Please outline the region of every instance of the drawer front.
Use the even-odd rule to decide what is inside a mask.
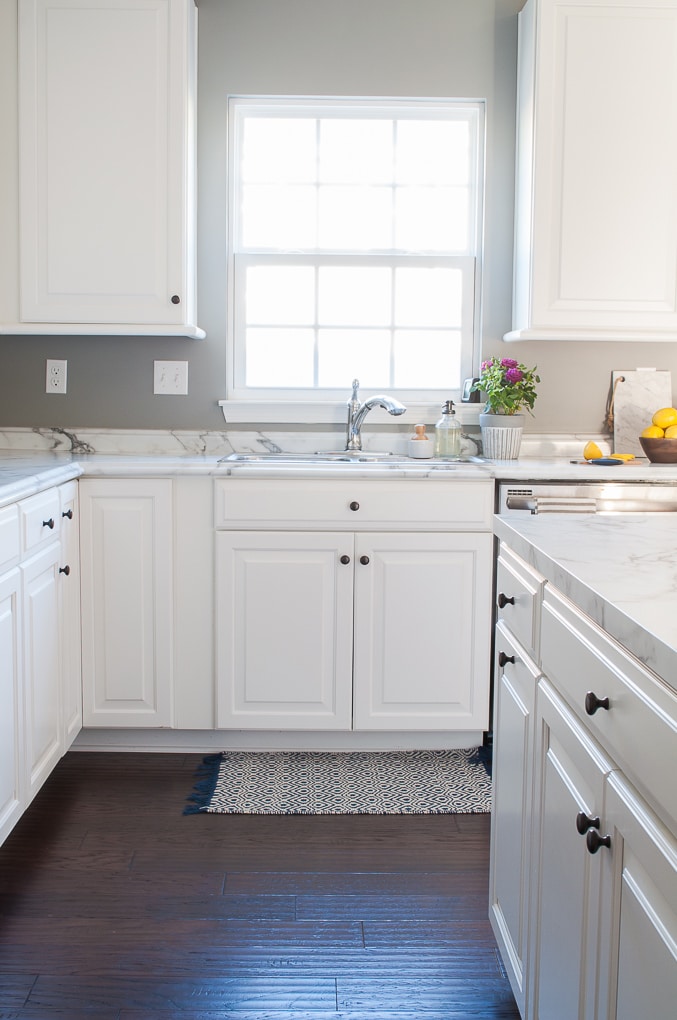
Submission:
[[[23,554],[28,554],[46,545],[58,535],[60,519],[60,505],[58,489],[50,489],[44,492],[19,502],[19,510],[21,526],[21,545]]]
[[[543,671],[582,719],[607,752],[660,814],[667,812],[673,821],[677,820],[677,787],[674,781],[674,756],[677,743],[677,697],[672,691],[566,600],[546,585],[542,616],[541,651]],[[590,692],[600,699],[608,699],[608,708],[600,707],[591,715],[586,708],[586,697]]]
[[[20,549],[19,514],[17,504],[12,504],[0,509],[0,572],[14,565],[18,560]]]
[[[215,524],[217,528],[253,528],[288,527],[325,530],[329,527],[350,530],[426,528],[433,530],[491,531],[491,517],[493,510],[493,483],[489,480],[454,482],[449,483],[423,479],[393,482],[364,480],[318,480],[310,482],[279,479],[248,479],[234,478],[215,481]]]
[[[538,661],[540,610],[545,579],[502,543],[497,563],[496,590],[497,620],[503,622],[532,656]]]

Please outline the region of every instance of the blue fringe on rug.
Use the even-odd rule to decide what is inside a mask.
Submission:
[[[218,780],[220,765],[223,759],[222,753],[216,753],[205,757],[197,769],[195,774],[196,782],[192,793],[188,798],[188,803],[183,812],[184,815],[196,814],[205,811],[208,807],[214,794]]]

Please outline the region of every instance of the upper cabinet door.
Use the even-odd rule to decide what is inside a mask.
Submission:
[[[505,339],[676,340],[677,334],[677,4],[674,0],[585,0],[529,0],[520,17],[515,274],[513,330]]]
[[[93,330],[105,332],[163,332],[205,335],[194,327],[184,330],[195,320],[193,153],[196,10],[191,0],[19,0],[20,320],[25,323],[113,324],[124,328]]]

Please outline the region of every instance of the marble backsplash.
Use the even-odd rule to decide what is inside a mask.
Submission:
[[[17,451],[43,451],[80,454],[193,456],[198,455],[222,457],[232,453],[341,451],[345,446],[345,428],[331,428],[321,431],[298,431],[269,428],[259,430],[232,428],[217,431],[92,429],[86,428],[10,428],[0,429],[0,450]],[[527,433],[523,436],[520,458],[581,457],[584,444],[592,438],[605,453],[611,450],[610,436],[601,435],[549,434]],[[373,430],[363,433],[364,450],[387,451],[406,456],[410,430],[400,431]],[[466,457],[481,453],[480,429],[464,430],[462,452]]]

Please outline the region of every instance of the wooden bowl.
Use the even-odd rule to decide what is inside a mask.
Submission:
[[[650,462],[658,464],[677,464],[677,438],[651,438],[639,437],[639,441],[646,456]]]

